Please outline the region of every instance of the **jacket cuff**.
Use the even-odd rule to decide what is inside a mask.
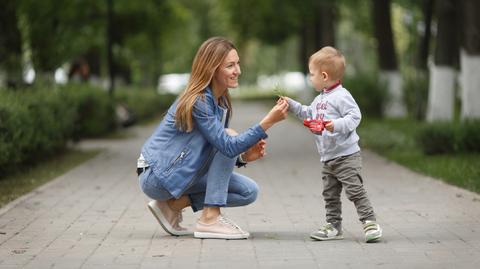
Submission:
[[[247,163],[246,162],[242,162],[239,157],[237,157],[236,162],[236,164],[235,164],[238,168],[242,167],[246,167]]]

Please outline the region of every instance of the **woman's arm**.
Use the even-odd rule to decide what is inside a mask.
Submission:
[[[280,121],[285,119],[288,114],[288,110],[289,106],[287,101],[283,99],[279,99],[276,104],[270,111],[262,120],[260,123],[260,125],[265,131],[272,127],[274,124]]]
[[[220,120],[216,118],[214,111],[216,105],[212,96],[205,95],[205,98],[198,98],[194,106],[192,114],[196,126],[205,138],[216,148],[225,155],[232,158],[247,150],[254,145],[261,139],[267,138],[265,131],[269,129],[274,124],[286,118],[288,108],[288,104],[285,102],[275,105],[269,113],[264,117],[260,123],[253,126],[236,136],[231,136],[227,134],[223,125]]]
[[[236,136],[231,136],[227,134],[221,121],[216,117],[215,112],[216,105],[212,97],[213,96],[205,95],[205,98],[198,98],[193,108],[192,115],[196,129],[203,135],[206,140],[226,156],[232,158],[247,150],[261,139],[266,138],[267,135],[262,127],[258,124],[251,127],[244,132],[239,134]]]

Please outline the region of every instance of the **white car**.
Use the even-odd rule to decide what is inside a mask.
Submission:
[[[165,74],[160,76],[158,82],[157,91],[160,93],[165,93],[178,94],[184,90],[186,88],[190,75],[189,73],[183,73],[175,74],[177,73],[173,73],[171,74]]]

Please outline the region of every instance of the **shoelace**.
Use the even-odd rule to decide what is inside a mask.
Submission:
[[[331,224],[327,224],[325,225],[319,229],[320,231],[324,232],[333,231],[333,226]]]
[[[234,222],[223,215],[220,215],[219,221],[224,224],[226,224],[233,227],[234,228],[240,231],[242,231],[242,229],[236,224]]]
[[[373,222],[369,222],[364,224],[364,232],[375,231],[379,230],[379,225],[377,223]]]

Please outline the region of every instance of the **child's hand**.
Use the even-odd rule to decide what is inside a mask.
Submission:
[[[309,128],[312,133],[316,135],[322,135],[322,131],[320,131],[317,129],[319,128],[311,127]]]
[[[287,102],[287,104],[290,98],[285,96],[279,95],[278,94],[279,99],[277,100],[277,104],[283,100]]]
[[[324,131],[324,126],[322,120],[313,120],[309,121],[308,123],[308,118],[307,120],[308,124],[309,122],[308,126],[307,126],[311,132],[317,135],[322,135],[323,129]],[[305,126],[305,122],[304,120],[304,124]]]
[[[329,120],[324,120],[324,128],[330,132],[333,132],[334,130],[334,126],[333,121]]]

